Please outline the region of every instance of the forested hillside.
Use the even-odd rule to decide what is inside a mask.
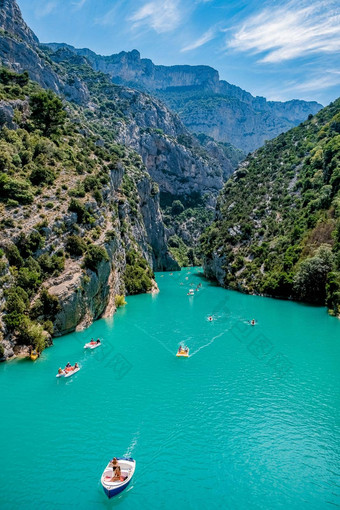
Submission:
[[[27,73],[17,74],[0,67],[0,108],[2,129],[0,133],[0,325],[0,357],[13,355],[13,345],[32,345],[41,351],[54,333],[59,335],[90,323],[94,319],[106,313],[110,314],[122,302],[124,294],[151,291],[153,284],[153,269],[174,269],[178,267],[167,252],[165,233],[159,208],[159,188],[151,179],[138,153],[113,141],[109,131],[98,136],[94,125],[87,122],[81,107],[63,102],[51,91],[46,91],[29,79]]]
[[[299,126],[278,137],[248,157],[225,185],[218,201],[215,221],[202,237],[201,241],[206,275],[215,277],[224,286],[248,292],[288,298],[319,304],[326,304],[333,314],[340,314],[340,111],[340,98]]]

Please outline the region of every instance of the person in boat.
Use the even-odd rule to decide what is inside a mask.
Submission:
[[[79,366],[77,362],[76,362],[73,369],[75,370],[75,369],[79,368]]]
[[[213,321],[213,317],[211,316],[209,316],[208,319],[209,321]]]
[[[113,475],[113,476],[110,481],[120,481],[121,479],[121,469],[119,465],[118,464],[114,470]]]
[[[71,368],[71,366],[70,362],[68,362],[65,367],[66,368]]]
[[[251,321],[251,325],[255,325],[255,319],[252,319]]]
[[[110,467],[111,467],[115,468],[118,464],[119,466],[119,463],[116,457],[115,456],[112,460],[111,462],[110,460]]]
[[[187,354],[189,351],[188,347],[185,347],[184,352]]]
[[[180,345],[178,349],[178,352],[179,354],[182,353],[183,349],[181,345]]]
[[[101,343],[100,339],[97,339],[96,343],[99,344]]]
[[[112,466],[113,471],[113,475],[110,481],[119,481],[121,477],[121,469],[118,461],[116,457],[114,457],[110,463],[111,468]]]
[[[58,369],[58,374],[63,374],[64,372],[65,371],[61,368]]]

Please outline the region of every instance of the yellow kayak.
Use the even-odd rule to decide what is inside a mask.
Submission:
[[[176,357],[187,357],[185,358],[189,357],[189,348],[187,351],[183,350],[179,351],[176,353]]]
[[[33,350],[30,356],[31,360],[35,361],[39,356],[38,352],[34,350],[34,352]]]

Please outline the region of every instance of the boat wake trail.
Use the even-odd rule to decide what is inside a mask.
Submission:
[[[134,326],[141,331],[150,338],[154,340],[161,345],[165,349],[170,353],[173,355],[174,354],[172,350],[171,350],[157,337],[151,334],[143,328],[138,325],[135,324]]]
[[[137,444],[138,443],[139,431],[138,431],[133,438],[131,442],[131,443],[126,451],[123,456],[128,458],[131,457],[135,447]]]
[[[207,347],[213,343],[217,338],[219,338],[228,332],[230,330],[225,330],[227,331],[224,331],[214,337],[206,344],[200,347],[189,356],[190,358],[197,354],[199,351]]]

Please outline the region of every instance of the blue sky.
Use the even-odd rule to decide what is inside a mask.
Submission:
[[[98,53],[106,55],[136,48],[141,52],[142,57],[150,58],[157,64],[172,65],[176,64],[209,65],[217,69],[221,78],[241,87],[255,95],[261,95],[271,100],[287,100],[295,98],[318,101],[325,105],[340,96],[340,5],[338,0],[259,1],[253,0],[46,0],[17,0],[26,21],[42,42],[66,42],[77,47],[87,47]]]

